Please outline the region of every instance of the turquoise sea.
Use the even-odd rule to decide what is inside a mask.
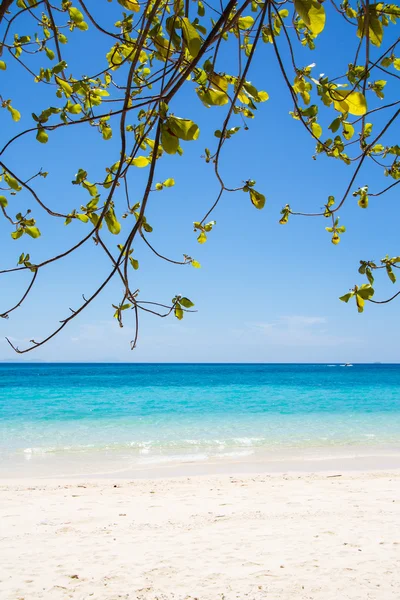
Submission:
[[[316,448],[383,447],[400,447],[400,365],[360,364],[345,368],[339,365],[310,364],[30,364],[4,363],[0,365],[0,466],[45,460],[55,456],[90,458],[105,452],[109,457],[115,452],[142,465],[182,459],[197,461],[248,456],[261,450],[272,453],[281,451]]]

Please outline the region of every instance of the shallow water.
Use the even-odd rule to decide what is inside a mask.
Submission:
[[[122,455],[143,465],[183,460],[205,461],[211,458],[231,459],[247,457],[255,453],[320,448],[333,449],[360,446],[374,448],[400,445],[400,365],[355,365],[349,368],[324,365],[284,364],[254,365],[248,364],[10,364],[2,363],[0,367],[0,456],[2,464],[18,459],[33,462],[40,457],[62,455],[90,458],[108,453]]]

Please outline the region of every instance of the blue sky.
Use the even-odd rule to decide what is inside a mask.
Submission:
[[[358,260],[398,255],[398,191],[371,200],[368,210],[361,210],[351,196],[339,214],[347,230],[338,246],[331,245],[325,219],[291,218],[287,226],[278,225],[280,209],[288,202],[294,210],[320,210],[329,194],[341,197],[351,170],[339,161],[312,158],[314,143],[288,114],[292,108],[288,92],[279,76],[271,45],[262,45],[249,77],[253,83],[270,94],[270,100],[260,106],[255,120],[226,144],[221,165],[227,182],[234,188],[250,177],[257,181],[256,188],[268,197],[264,211],[257,211],[244,193],[226,194],[213,215],[217,223],[206,244],[198,245],[191,223],[202,218],[219,190],[211,169],[200,157],[206,147],[216,143],[212,132],[221,125],[225,109],[204,109],[188,85],[171,107],[177,116],[195,119],[202,131],[197,143],[184,143],[184,157],[163,157],[157,169],[157,182],[173,176],[176,186],[151,196],[146,217],[155,229],[150,240],[159,251],[179,261],[185,252],[203,264],[201,269],[174,266],[159,260],[138,242],[133,246],[141,268],[135,275],[142,299],[168,302],[178,292],[195,301],[197,311],[180,322],[142,315],[138,348],[130,352],[129,341],[134,336],[129,314],[122,331],[112,317],[112,304],[120,300],[120,287],[116,278],[97,301],[48,345],[24,356],[20,360],[72,361],[309,362],[377,361],[394,362],[400,361],[398,307],[395,302],[383,307],[368,305],[363,315],[337,299],[355,283],[363,282],[357,271]],[[42,166],[50,175],[34,185],[53,208],[68,211],[87,201],[87,193],[69,184],[79,167],[87,169],[92,180],[104,175],[104,167],[117,159],[118,138],[104,143],[95,130],[84,130],[77,138],[65,131],[52,132],[47,146],[39,145],[31,134],[12,146],[3,158],[10,168],[28,177]],[[100,250],[90,243],[71,258],[42,271],[28,303],[1,322],[0,359],[18,359],[3,338],[7,336],[20,347],[49,333],[71,308],[79,306],[82,294],[89,295],[110,269]],[[30,252],[34,261],[45,258],[83,236],[88,226],[77,221],[65,228],[62,221],[54,223],[35,207],[28,195],[21,195],[12,201],[33,209],[43,236],[37,240],[11,240],[8,224],[1,218],[1,265],[10,268],[21,252]],[[48,91],[32,83],[31,78],[8,60],[9,71],[0,73],[0,82],[13,76],[13,84],[4,95],[23,113],[20,123],[13,123],[7,110],[0,111],[1,141],[32,125],[30,113],[50,105]],[[317,63],[315,73],[343,73],[353,53],[339,43],[333,24],[338,23],[330,5],[326,7],[331,25],[320,38],[317,52],[304,50],[298,64]],[[88,72],[94,56],[84,55],[96,38],[93,33],[74,32],[66,51],[70,70],[77,76]],[[1,308],[6,309],[22,293],[25,275],[13,274],[2,279]],[[380,190],[391,182],[366,165],[354,187],[368,183],[372,192]],[[377,287],[377,299],[391,295],[396,288],[380,274]],[[325,132],[335,113],[332,109],[321,122]],[[105,21],[113,8],[109,4],[104,10]],[[137,171],[139,185],[143,175]]]

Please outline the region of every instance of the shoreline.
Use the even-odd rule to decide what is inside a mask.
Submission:
[[[151,456],[138,456],[134,453],[113,451],[101,451],[69,453],[27,454],[3,461],[0,467],[0,480],[31,479],[49,479],[88,478],[155,479],[186,476],[243,475],[254,475],[291,473],[364,472],[394,471],[400,469],[400,446],[349,446],[336,447],[276,449],[274,451],[262,449],[253,449],[249,451],[242,448],[228,452],[221,456],[208,456],[204,453],[176,454],[168,453]]]

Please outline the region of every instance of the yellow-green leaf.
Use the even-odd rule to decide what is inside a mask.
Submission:
[[[23,189],[22,188],[19,184],[17,180],[9,174],[7,173],[4,174],[4,179],[8,186],[15,191],[19,191]]]
[[[48,139],[48,135],[44,128],[39,128],[37,132],[36,138],[39,142],[44,144],[47,143]]]
[[[89,26],[88,25],[85,21],[81,21],[81,22],[76,23],[77,28],[78,28],[83,31],[84,31],[88,30]]]
[[[268,100],[269,98],[269,94],[265,91],[259,91],[258,94],[258,98],[260,102],[264,102]]]
[[[116,217],[113,207],[110,207],[108,211],[105,215],[105,220],[108,228],[111,233],[115,235],[119,234],[121,230],[121,226]]]
[[[174,312],[175,316],[178,320],[182,320],[184,315],[184,313],[182,309],[178,304],[177,306],[175,306]]]
[[[141,168],[148,166],[148,165],[150,162],[149,158],[148,157],[140,156],[133,159],[130,164],[131,164],[134,166]]]
[[[164,186],[167,187],[171,187],[175,185],[175,180],[172,178],[167,178],[163,183]]]
[[[347,122],[343,122],[343,135],[346,140],[350,140],[353,136],[355,131],[353,126],[349,123]]]
[[[202,88],[197,88],[196,92],[203,103],[206,107],[213,106],[222,106],[228,103],[229,99],[228,95],[223,91],[216,90],[209,88],[211,89],[206,90]]]
[[[239,17],[238,22],[237,20],[239,29],[244,30],[250,29],[253,26],[254,22],[254,18],[251,16],[245,16],[243,17]]]
[[[49,49],[46,45],[45,50],[47,56],[50,60],[54,60],[55,56],[54,50]]]
[[[1,60],[0,61],[0,70],[6,70],[7,67],[5,62]]]
[[[55,79],[57,83],[62,89],[64,93],[67,98],[70,97],[73,92],[73,90],[70,84],[66,81],[56,76],[55,75]]]
[[[134,270],[138,270],[139,268],[139,264],[138,260],[137,260],[132,257],[129,258],[132,267],[133,267]]]
[[[201,231],[200,235],[198,236],[197,241],[201,244],[205,243],[207,239],[207,237],[204,231]]]
[[[41,234],[38,228],[36,227],[27,227],[29,226],[25,227],[25,231],[29,236],[33,238],[37,238],[40,237]]]
[[[72,6],[69,10],[70,19],[76,24],[81,23],[84,19],[83,15],[77,8],[73,7]]]
[[[118,0],[118,3],[125,8],[133,12],[139,12],[140,10],[140,5],[138,1],[136,0]]]
[[[331,91],[334,102],[335,109],[343,113],[348,112],[353,115],[362,116],[366,114],[367,110],[367,103],[364,95],[360,92],[350,92],[343,90],[335,89]]]
[[[193,121],[176,117],[169,117],[167,120],[167,127],[176,137],[185,141],[189,141],[196,140],[199,136],[200,131],[199,128]]]
[[[166,126],[162,124],[161,131],[161,143],[164,150],[167,154],[176,154],[178,150],[179,146],[179,139],[168,131]]]
[[[199,262],[195,260],[192,260],[191,263],[194,268],[201,268],[201,266]]]
[[[325,26],[326,15],[324,7],[316,0],[295,0],[294,2],[296,11],[299,15],[313,35],[317,35],[322,32]]]
[[[19,111],[14,108],[9,104],[7,106],[8,111],[11,113],[12,119],[16,122],[18,122],[20,120],[21,116]]]
[[[182,29],[182,35],[191,56],[195,58],[198,54],[200,50],[202,42],[199,34],[188,18],[185,17],[181,19]]]
[[[189,309],[194,306],[194,303],[192,301],[185,297],[181,297],[183,298],[180,298],[180,303],[184,308]]]
[[[322,128],[317,122],[313,122],[311,125],[311,130],[315,137],[320,138],[322,134]]]
[[[250,193],[250,197],[251,201],[256,208],[260,209],[264,208],[266,199],[264,195],[258,192],[252,188],[251,187],[249,191]]]
[[[6,208],[8,204],[8,201],[6,197],[1,195],[0,196],[0,205],[1,207]]]
[[[102,136],[104,140],[108,140],[112,138],[112,128],[108,125],[102,127]]]
[[[383,38],[383,27],[382,23],[376,15],[370,9],[369,20],[368,18],[369,28],[369,39],[372,44],[380,48]],[[362,38],[366,36],[365,27],[365,20],[363,16],[358,19],[357,37]]]
[[[86,223],[90,220],[89,219],[88,215],[79,213],[76,213],[75,216],[77,219],[85,223]]]

